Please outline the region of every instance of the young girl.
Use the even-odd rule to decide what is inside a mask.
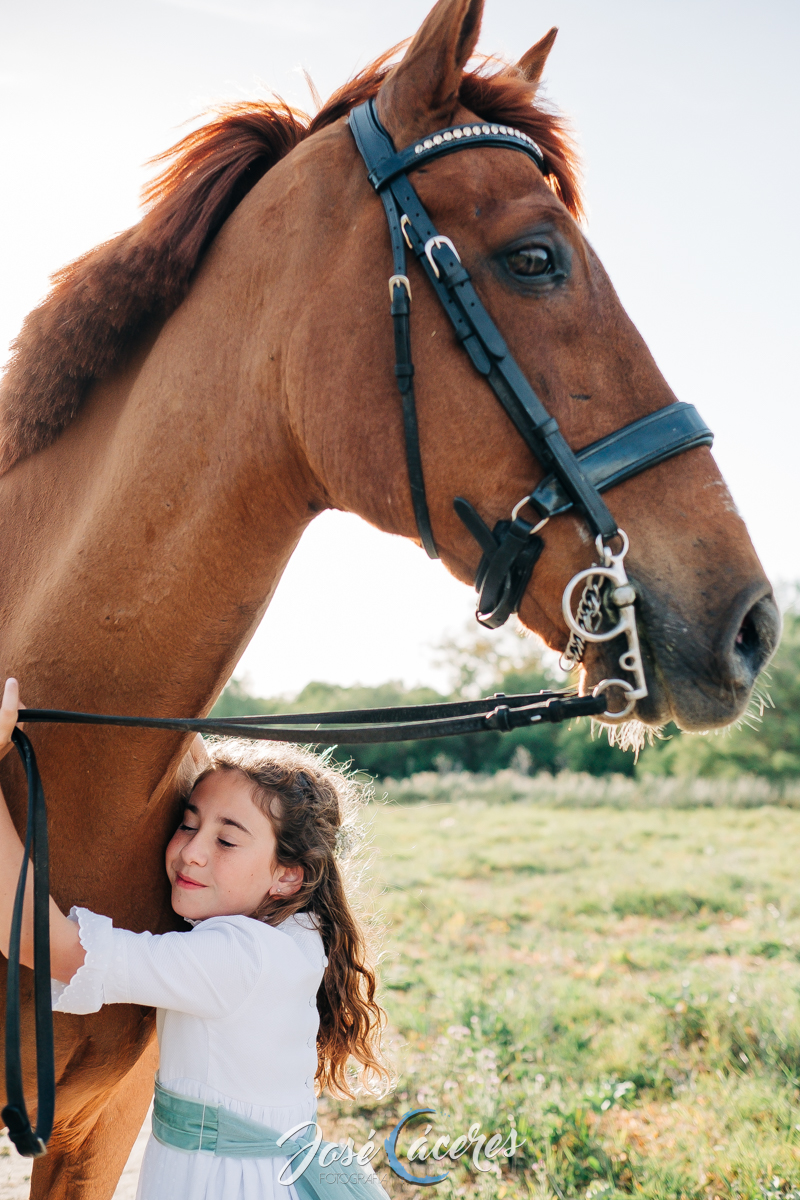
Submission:
[[[154,936],[114,928],[110,919],[79,908],[66,917],[50,899],[50,920],[54,1010],[76,1014],[93,1012],[109,1002],[156,1006],[160,1059],[151,1135],[142,1166],[136,1200],[336,1200],[353,1197],[375,1200],[386,1195],[370,1168],[355,1161],[338,1166],[330,1150],[320,1169],[320,1149],[309,1151],[315,1135],[315,1083],[351,1095],[346,1072],[350,1055],[368,1076],[386,1077],[378,1054],[382,1012],[374,998],[376,978],[366,962],[364,934],[348,903],[337,857],[355,803],[350,783],[311,752],[288,746],[227,739],[195,752],[200,768],[181,821],[165,853],[174,910],[193,928]],[[14,891],[23,849],[0,794],[0,948],[7,954]],[[17,681],[9,679],[0,706],[0,756],[7,751],[19,708]],[[20,960],[32,966],[30,874]],[[308,1158],[310,1163],[293,1184],[287,1182]]]

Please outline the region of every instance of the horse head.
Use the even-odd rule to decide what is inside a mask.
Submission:
[[[568,145],[560,125],[535,105],[535,93],[555,31],[538,42],[515,67],[491,75],[465,73],[478,37],[482,4],[477,0],[439,0],[399,62],[377,89],[376,112],[398,151],[442,128],[490,120],[528,127],[533,113],[546,166],[500,147],[474,146],[421,165],[408,176],[436,227],[451,240],[515,359],[575,451],[675,402],[675,397],[625,311],[578,221],[580,203]],[[310,248],[316,261],[315,286],[297,310],[285,386],[309,465],[324,488],[325,503],[355,511],[385,531],[417,537],[405,460],[386,285],[393,267],[385,218],[344,118],[312,138],[281,166],[294,171],[301,221],[309,222],[308,204],[316,209]],[[708,448],[696,447],[617,485],[605,497],[615,519],[631,541],[627,565],[634,590],[648,694],[636,707],[635,717],[654,726],[672,719],[688,731],[727,725],[745,710],[756,678],[777,644],[780,625],[776,605],[745,528]],[[440,557],[455,577],[472,584],[481,552],[454,512],[453,497],[467,497],[489,527],[507,516],[546,474],[454,337],[448,320],[417,262],[408,271],[420,448],[432,530]],[[519,608],[521,621],[552,647],[564,651],[568,633],[560,607],[568,580],[595,560],[594,538],[575,509],[553,518],[542,534],[545,546]],[[583,666],[583,689],[620,672],[609,644],[588,647]],[[309,420],[310,395],[322,420]]]

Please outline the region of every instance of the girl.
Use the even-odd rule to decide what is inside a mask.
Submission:
[[[200,769],[186,802],[183,818],[165,853],[173,909],[193,928],[155,936],[114,928],[110,919],[79,908],[66,917],[50,899],[51,968],[55,1011],[90,1013],[111,1002],[156,1006],[160,1059],[151,1135],[141,1168],[137,1200],[323,1200],[353,1197],[375,1200],[387,1196],[370,1167],[354,1161],[338,1167],[331,1148],[320,1167],[324,1145],[314,1147],[315,1085],[351,1096],[346,1064],[352,1055],[366,1077],[387,1078],[378,1050],[383,1014],[375,1000],[375,976],[367,963],[364,934],[348,903],[337,856],[352,821],[356,801],[351,783],[313,754],[291,746],[226,739],[214,744],[208,756],[200,743],[192,750]],[[23,849],[0,793],[0,947],[7,956],[14,891]],[[0,710],[0,756],[7,752],[19,709],[18,683],[7,680]],[[33,965],[30,873],[20,961]]]

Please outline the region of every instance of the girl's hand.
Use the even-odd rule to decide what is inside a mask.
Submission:
[[[210,758],[201,734],[199,732],[191,743],[189,752],[198,771],[203,770],[210,763]]]
[[[0,758],[4,757],[11,745],[11,735],[17,723],[20,704],[19,697],[19,689],[17,679],[9,678],[6,682],[0,707]]]

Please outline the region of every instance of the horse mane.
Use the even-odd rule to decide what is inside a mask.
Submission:
[[[389,71],[399,47],[392,48],[335,92],[313,118],[279,99],[225,104],[214,111],[212,120],[151,161],[167,166],[142,191],[145,214],[139,223],[54,273],[51,293],[24,321],[0,387],[0,472],[52,443],[75,417],[90,384],[112,372],[151,321],[167,318],[182,302],[198,264],[223,223],[262,176],[303,140],[340,119],[358,105],[375,96]],[[463,76],[459,96],[462,104],[479,118],[521,129],[534,138],[544,152],[548,184],[577,219],[582,213],[576,154],[562,118],[535,99],[536,88],[515,67],[489,57],[476,70]]]

